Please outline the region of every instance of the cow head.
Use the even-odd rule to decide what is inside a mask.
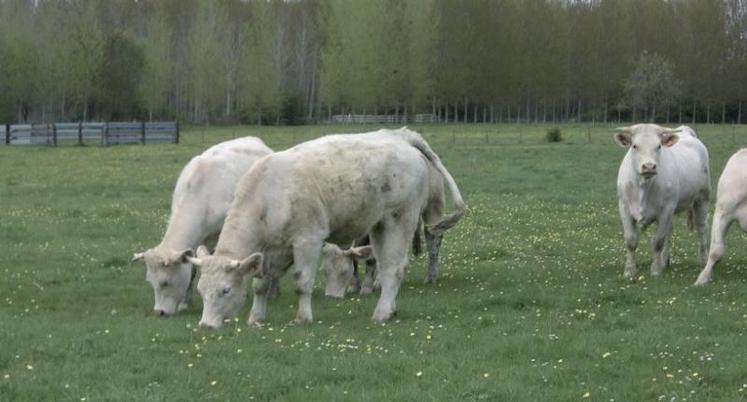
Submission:
[[[146,268],[146,279],[151,285],[154,291],[154,313],[160,317],[170,316],[186,308],[186,303],[193,272],[192,265],[186,260],[194,254],[190,248],[178,251],[165,250],[159,246],[141,253],[134,254],[132,261],[144,260]]]
[[[325,277],[325,295],[330,297],[343,298],[349,285],[354,278],[353,260],[356,259],[360,261],[364,261],[372,257],[372,246],[353,247],[343,250],[336,245],[327,243],[322,250],[324,259],[323,266],[323,270]]]
[[[263,257],[262,253],[255,253],[241,260],[237,260],[222,256],[210,255],[204,245],[197,249],[197,257],[188,259],[200,269],[201,273],[197,288],[203,300],[203,311],[199,325],[203,328],[218,328],[222,326],[224,320],[232,319],[237,316],[246,299],[248,283],[250,279],[261,272]]]
[[[614,138],[617,143],[624,148],[628,148],[632,164],[639,176],[646,180],[653,178],[657,174],[660,155],[662,147],[670,147],[677,143],[680,137],[677,134],[680,130],[661,127],[653,124],[639,124],[634,126],[617,128]]]

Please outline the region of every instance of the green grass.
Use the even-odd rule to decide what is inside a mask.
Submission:
[[[279,128],[234,127],[185,130],[182,145],[95,147],[0,147],[0,400],[371,400],[591,400],[598,401],[677,400],[737,400],[747,398],[747,261],[746,236],[734,226],[728,237],[729,250],[707,288],[692,288],[699,271],[694,234],[687,231],[683,216],[676,220],[671,267],[658,281],[649,278],[649,233],[643,236],[639,258],[640,280],[632,284],[622,279],[624,250],[615,197],[615,175],[624,151],[612,142],[612,126],[561,124],[564,142],[550,144],[543,139],[550,126],[419,126],[460,185],[471,211],[446,237],[442,251],[442,275],[436,287],[424,285],[425,258],[413,260],[398,300],[399,312],[395,320],[382,326],[369,321],[377,297],[350,297],[340,302],[323,297],[320,273],[314,297],[315,324],[298,327],[286,325],[295,315],[295,298],[288,279],[283,279],[283,295],[269,306],[267,327],[247,328],[248,302],[237,323],[218,331],[196,330],[201,304],[174,318],[163,320],[151,316],[152,294],[141,264],[129,265],[130,254],[156,244],[164,231],[174,182],[182,166],[195,154],[217,141],[240,135],[259,135],[276,150],[324,133],[365,131],[375,128],[355,126]],[[747,142],[747,127],[696,126],[710,152],[714,184],[729,155]]]

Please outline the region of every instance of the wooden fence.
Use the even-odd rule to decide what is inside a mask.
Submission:
[[[107,145],[126,144],[179,143],[180,132],[178,122],[77,122],[71,123],[34,124],[8,125],[0,126],[0,135],[6,145],[25,145],[94,144]]]
[[[436,122],[436,116],[432,114],[416,114],[411,116],[405,115],[370,115],[350,114],[332,115],[332,123],[339,123],[366,124],[405,124],[409,122],[420,123],[432,123]]]

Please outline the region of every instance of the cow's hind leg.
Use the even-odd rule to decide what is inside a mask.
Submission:
[[[318,239],[310,236],[307,240],[297,242],[293,247],[294,271],[293,275],[295,290],[298,296],[298,308],[296,317],[292,322],[298,324],[309,323],[313,321],[311,300],[316,270],[316,265],[320,257],[324,236],[320,236]]]
[[[441,243],[443,238],[443,234],[435,235],[433,234],[425,227],[425,238],[428,251],[428,270],[425,282],[432,284],[436,283],[438,275],[438,259]]]
[[[704,268],[699,275],[695,283],[696,286],[701,286],[707,284],[711,279],[714,267],[723,255],[726,249],[725,240],[725,235],[734,219],[733,214],[724,212],[721,208],[717,207],[713,218],[713,222],[711,230],[711,236],[710,249],[707,262]]]
[[[360,295],[367,295],[373,293],[376,284],[377,264],[376,259],[370,259],[366,261],[366,267],[363,282],[360,291]]]
[[[704,200],[696,202],[693,207],[693,212],[694,214],[693,221],[698,238],[698,257],[699,265],[702,266],[706,264],[707,248],[708,247],[707,240],[707,232],[708,206],[708,202]]]
[[[667,263],[666,259],[667,257],[664,251],[668,238],[671,234],[672,230],[672,219],[673,215],[672,211],[665,211],[660,217],[657,223],[655,232],[652,237],[653,259],[651,266],[651,275],[655,277],[660,276]]]
[[[401,216],[388,219],[372,231],[372,246],[378,263],[377,276],[381,286],[381,294],[372,318],[374,321],[381,322],[389,320],[396,311],[396,299],[404,274],[407,263],[407,254],[409,241],[418,221],[417,213],[410,216]]]

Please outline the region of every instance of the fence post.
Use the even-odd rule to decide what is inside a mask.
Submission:
[[[102,145],[107,146],[108,146],[108,122],[104,122],[104,126],[102,130]]]
[[[10,145],[10,139],[11,135],[10,130],[11,127],[10,124],[6,124],[5,127],[6,131],[5,136],[5,143],[6,145]]]
[[[78,145],[81,146],[83,145],[82,132],[82,121],[79,121],[78,130]]]
[[[57,133],[56,124],[52,122],[51,127],[52,127],[53,143],[56,147],[57,145]]]
[[[180,138],[180,129],[179,122],[180,121],[176,120],[176,131],[175,144],[179,144]]]
[[[146,141],[145,127],[145,121],[141,122],[141,142],[144,146]]]

